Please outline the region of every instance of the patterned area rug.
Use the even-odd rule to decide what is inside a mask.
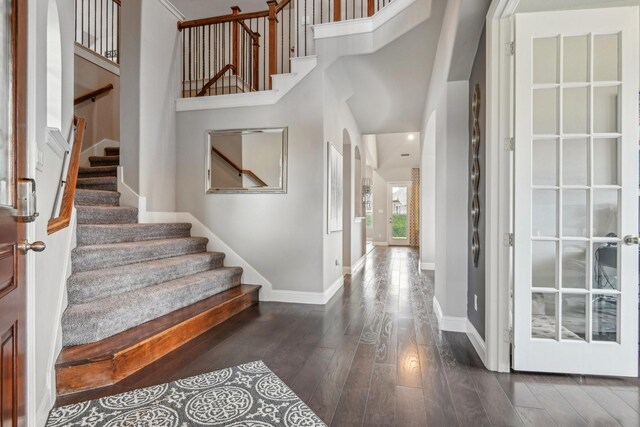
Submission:
[[[325,423],[302,401],[261,361],[250,363],[160,385],[135,390],[117,395],[52,409],[46,427],[67,426],[71,427],[88,426],[121,427],[127,426],[180,427],[203,426],[252,427],[298,426],[303,427],[326,427]]]

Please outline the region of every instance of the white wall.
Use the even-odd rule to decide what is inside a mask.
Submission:
[[[469,173],[468,168],[468,81],[448,82],[446,89],[447,98],[438,110],[436,129],[436,234],[437,249],[436,254],[435,294],[445,316],[449,316],[466,318],[467,290],[467,262],[468,252],[467,229],[469,216],[467,194]]]
[[[274,290],[290,290],[316,292],[323,292],[323,246],[324,219],[323,195],[326,190],[325,169],[326,146],[322,137],[321,75],[314,71],[287,96],[273,106],[182,112],[177,114],[177,138],[180,147],[176,152],[176,200],[177,210],[190,212],[215,234],[228,244],[274,286]],[[288,194],[205,194],[205,164],[207,131],[213,130],[264,127],[288,127]]]
[[[351,249],[350,252],[345,250],[343,254],[343,245],[342,233],[336,233],[326,234],[326,221],[325,219],[324,258],[324,286],[325,290],[342,277],[342,266],[351,266],[361,258],[362,252],[361,247],[366,237],[360,220],[356,221],[353,198],[356,192],[354,183],[355,171],[355,146],[359,147],[360,153],[364,152],[360,129],[346,101],[352,93],[352,89],[343,65],[339,62],[334,64],[325,72],[323,97],[324,137],[325,141],[345,141],[344,132],[348,132],[349,149],[343,152],[343,156],[348,154],[350,167],[348,174],[344,174],[344,181],[349,187],[350,201],[342,206],[348,216],[342,216],[348,219],[347,227],[342,231],[351,234],[348,245]],[[342,262],[342,256],[348,253],[348,262]],[[327,199],[326,186],[325,186],[325,207]],[[326,181],[327,168],[324,168],[325,177]],[[363,160],[361,155],[360,164],[361,169]]]
[[[120,59],[120,85],[121,91],[120,116],[120,162],[123,167],[124,175],[124,180],[131,189],[140,193],[140,184],[139,180],[140,168],[140,117],[141,93],[140,89],[141,71],[140,57],[141,53],[141,23],[142,3],[146,0],[131,2],[124,2],[121,7],[121,43],[119,55]]]
[[[91,147],[104,139],[120,141],[120,80],[119,76],[76,54],[74,60],[74,98],[110,84],[114,85],[114,89],[98,98],[95,102],[87,101],[75,107],[75,111],[77,115],[87,120],[87,127],[85,131],[83,146],[83,151]]]
[[[373,187],[373,230],[372,241],[387,243],[388,222],[387,209],[387,182],[376,170],[372,171]]]
[[[64,303],[69,249],[73,235],[71,227],[50,235],[45,230],[50,217],[61,174],[62,160],[46,143],[45,130],[52,109],[59,111],[63,135],[67,136],[73,117],[74,46],[73,41],[74,21],[73,2],[58,0],[43,1],[29,0],[29,35],[28,114],[29,176],[36,178],[39,216],[36,222],[28,227],[28,240],[43,240],[48,247],[40,254],[28,254],[28,344],[27,381],[29,425],[42,425],[55,399],[55,382],[53,367],[61,344],[59,317]],[[57,6],[60,34],[50,34],[61,40],[61,92],[58,101],[61,105],[48,105],[47,94],[47,18],[50,1]],[[41,150],[45,162],[36,170],[37,150]],[[59,88],[60,82],[54,82],[53,86]]]
[[[420,240],[420,247],[421,269],[435,269],[436,245],[436,202],[435,198],[436,168],[435,148],[436,140],[436,134],[437,112],[433,111],[427,121],[425,130],[422,135],[423,139],[421,158],[422,165],[421,172],[421,184],[420,227],[421,231]]]
[[[174,103],[180,92],[181,82],[181,40],[176,26],[179,19],[158,0],[142,0],[140,65],[140,125],[139,136],[140,140],[139,177],[140,194],[147,197],[147,209],[154,211],[171,211],[175,209],[175,188],[176,120],[175,107]]]

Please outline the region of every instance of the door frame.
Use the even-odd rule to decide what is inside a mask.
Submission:
[[[512,262],[512,248],[509,243],[509,236],[513,229],[513,153],[509,150],[510,142],[513,137],[513,95],[514,71],[513,56],[508,49],[514,37],[514,21],[513,16],[520,0],[497,0],[492,2],[488,12],[486,25],[487,51],[486,65],[487,69],[486,109],[486,167],[487,173],[485,179],[487,193],[485,205],[486,231],[485,264],[485,298],[486,302],[485,319],[485,362],[487,369],[500,372],[509,372],[511,368],[512,306],[513,273]]]
[[[410,230],[409,226],[410,220],[410,209],[409,209],[411,197],[411,191],[412,181],[387,181],[386,207],[388,212],[387,227],[387,242],[388,246],[410,246],[410,235],[409,237]],[[391,188],[394,186],[407,186],[407,238],[405,244],[405,239],[395,241],[400,241],[403,243],[393,243],[393,240],[391,234],[392,225],[391,220],[392,212],[390,211],[391,205]]]

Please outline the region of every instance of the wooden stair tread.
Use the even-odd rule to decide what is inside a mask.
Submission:
[[[211,308],[252,292],[260,288],[260,286],[248,285],[240,285],[196,303],[170,313],[100,341],[71,347],[63,348],[56,364],[59,367],[75,365],[87,362],[113,358],[113,355],[158,333],[170,328]]]
[[[100,341],[71,347],[63,348],[56,363],[56,373],[58,394],[62,395],[109,385],[126,377],[252,305],[258,304],[258,292],[261,286],[243,284],[198,302]]]

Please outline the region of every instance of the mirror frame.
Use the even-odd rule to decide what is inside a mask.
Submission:
[[[288,127],[278,127],[266,128],[257,128],[235,129],[217,130],[213,129],[206,132],[205,181],[205,190],[206,194],[262,194],[266,193],[279,194],[286,194],[288,185]],[[282,131],[282,151],[281,155],[282,173],[282,187],[272,187],[262,188],[258,187],[250,188],[211,188],[211,158],[212,136],[218,135],[261,133],[266,130],[278,130]]]

